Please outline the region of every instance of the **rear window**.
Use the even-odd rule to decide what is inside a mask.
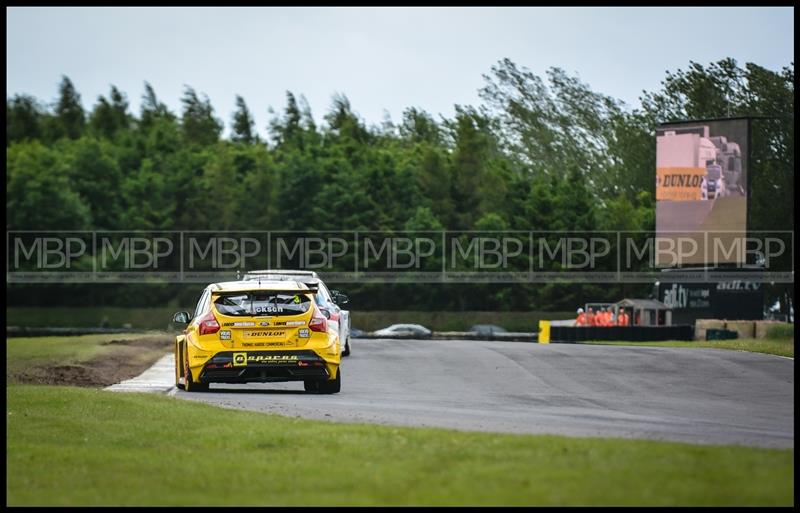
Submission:
[[[248,292],[246,293],[238,293],[224,294],[217,297],[214,302],[216,309],[220,314],[230,316],[288,316],[306,313],[310,309],[311,299],[307,294],[277,294],[265,292]]]

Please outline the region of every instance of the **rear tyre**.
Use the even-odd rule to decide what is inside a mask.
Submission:
[[[208,391],[209,387],[208,383],[202,383],[196,382],[192,379],[192,375],[189,368],[188,347],[184,353],[184,390],[188,392],[201,392]]]
[[[304,388],[306,392],[314,393],[319,391],[319,381],[313,380],[305,380],[304,383]]]
[[[340,392],[341,384],[341,370],[339,367],[335,380],[330,380],[322,381],[318,382],[318,392],[321,394],[332,394]]]
[[[348,339],[346,341],[344,350],[342,352],[342,356],[348,356],[350,355],[349,336]]]

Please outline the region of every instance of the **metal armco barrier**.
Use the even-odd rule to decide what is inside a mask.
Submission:
[[[694,330],[693,325],[674,325],[670,326],[621,326],[599,327],[594,326],[580,327],[550,326],[550,341],[556,342],[603,341],[642,341],[693,340]]]
[[[483,335],[473,332],[433,332],[428,339],[435,340],[470,340],[493,341],[532,342],[536,342],[537,338],[537,332],[520,332],[494,333],[490,335]],[[424,337],[413,335],[377,335],[372,332],[365,332],[354,338],[365,339],[419,339]]]

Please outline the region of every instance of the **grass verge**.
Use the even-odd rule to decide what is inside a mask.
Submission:
[[[732,340],[698,341],[672,341],[650,342],[631,342],[621,341],[617,342],[605,341],[591,341],[579,342],[584,344],[605,345],[641,346],[664,347],[712,348],[763,353],[794,358],[794,339],[734,339]]]
[[[7,388],[7,505],[657,505],[793,505],[793,451],[727,446],[706,446],[664,442],[458,432],[449,430],[330,423],[226,409],[155,395],[113,393],[90,389],[12,385]]]
[[[771,326],[767,328],[766,339],[794,339],[794,324],[780,324],[775,326]]]

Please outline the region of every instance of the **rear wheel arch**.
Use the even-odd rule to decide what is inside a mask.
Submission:
[[[184,348],[182,352],[184,356],[183,360],[184,376],[184,389],[188,392],[201,392],[208,391],[209,387],[207,383],[198,382],[193,380],[189,366],[188,343],[184,340],[183,344]]]
[[[179,378],[184,377],[183,373],[184,357],[184,344],[185,336],[181,335],[176,337],[174,349],[175,364],[176,374],[176,385]]]
[[[338,365],[336,371],[336,376],[333,380],[329,380],[323,381],[318,382],[318,386],[317,391],[321,394],[330,394],[339,393],[341,389],[341,369]]]

